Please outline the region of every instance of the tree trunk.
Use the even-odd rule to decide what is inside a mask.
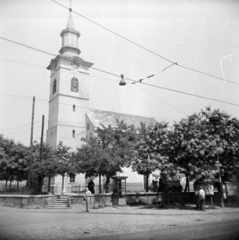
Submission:
[[[51,187],[50,189],[51,185],[51,177],[48,177],[48,191],[49,193],[51,191]]]
[[[107,194],[110,190],[109,183],[110,185],[110,176],[108,175],[106,175],[106,181],[104,187],[105,185],[105,191]]]
[[[19,190],[19,180],[17,180],[17,193]]]
[[[11,179],[10,184],[10,188],[11,190],[12,181]]]
[[[43,177],[40,177],[39,175],[38,180],[38,188],[37,190],[40,194],[42,191],[43,181]]]
[[[62,194],[63,196],[64,184],[64,175],[62,175]]]
[[[149,174],[148,171],[145,175],[145,188],[146,192],[149,192],[149,183],[148,182],[149,178]]]
[[[186,183],[185,187],[184,192],[189,192],[189,180],[187,176],[186,179]]]
[[[101,174],[99,174],[99,193],[101,193]]]
[[[5,183],[5,191],[7,189],[7,185],[8,181],[6,178]]]
[[[110,176],[108,174],[106,177],[106,181],[105,185],[109,185],[110,181]]]

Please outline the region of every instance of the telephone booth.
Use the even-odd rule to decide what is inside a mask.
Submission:
[[[175,202],[175,199],[179,201],[182,207],[183,203],[182,194],[182,187],[180,183],[180,181],[167,181],[165,186],[164,189],[164,203],[169,206],[170,200],[174,202]]]
[[[127,177],[125,176],[114,176],[112,177],[113,181],[113,205],[119,206],[126,205],[126,181]]]

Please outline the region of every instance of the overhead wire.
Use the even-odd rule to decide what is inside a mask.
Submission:
[[[152,51],[144,47],[117,33],[109,29],[94,21],[73,10],[71,8],[71,12],[72,12],[100,27],[117,36],[123,39],[140,48],[145,50],[145,51],[149,52],[154,55],[155,55],[160,58],[173,64],[175,64],[175,62]],[[239,86],[239,83],[219,77],[214,75],[197,70],[186,66],[180,65],[182,64],[177,63],[176,65],[179,67],[195,72],[201,74],[211,77],[216,78],[221,80],[226,81]],[[55,3],[66,9],[70,9],[68,7],[61,4],[54,0],[51,0]]]
[[[27,129],[15,132],[9,133],[5,133],[5,135],[14,135],[25,132],[30,131],[31,131],[30,127],[29,129]],[[41,128],[41,126],[34,126],[34,130],[37,129]]]
[[[187,115],[178,109],[167,103],[161,99],[160,99],[154,95],[143,89],[137,86],[139,89],[150,95],[154,97],[158,100],[164,103],[170,107],[174,109],[184,115],[187,116]],[[99,78],[102,79],[112,81],[116,81],[118,80],[109,79]],[[93,78],[97,78],[99,77],[92,76],[88,76]]]
[[[31,64],[23,62],[11,60],[3,58],[0,58],[0,60],[6,61],[10,62],[17,63],[25,65],[27,65],[35,67],[47,69],[44,67],[39,65]]]
[[[23,98],[28,99],[32,99],[32,97],[21,96],[12,94],[8,94],[0,93],[0,95],[14,97]]]
[[[154,95],[143,89],[136,85],[136,87],[150,95],[162,102],[175,110],[182,114],[186,116],[188,116],[188,115],[174,107],[161,99],[160,99]]]
[[[118,75],[111,73],[108,72],[103,70],[97,69],[95,67],[95,70],[101,71],[101,72],[112,75],[113,76],[119,77]],[[92,76],[90,75],[88,76],[92,78],[96,78],[112,81],[116,81],[118,80],[109,79],[101,78],[96,76]],[[166,67],[161,71],[153,75],[156,75],[164,71],[168,68],[175,64],[176,63],[172,64]],[[168,104],[162,100],[161,99],[157,99],[162,102],[163,102],[169,106],[182,113],[180,110],[179,110],[175,108],[169,104]],[[7,61],[19,63],[29,65],[26,63],[19,62],[15,61],[12,61],[7,59],[3,59],[1,60],[5,60]],[[140,88],[138,88],[145,92],[151,95],[156,98],[155,96]],[[41,98],[36,98],[37,100],[42,101],[46,101],[48,100],[39,99]],[[41,67],[39,66],[35,65],[38,67]],[[185,116],[186,114],[183,113]],[[134,81],[133,85],[135,83]],[[59,104],[61,104],[60,102]]]
[[[140,83],[146,85],[153,87],[166,90],[190,96],[197,97],[203,99],[211,100],[214,101],[231,105],[238,106],[239,106],[239,104],[232,103],[224,101],[223,101],[216,99],[206,97],[194,94],[192,94],[185,92],[180,91],[167,88],[158,86],[157,85],[149,84],[144,82]],[[110,75],[115,76],[119,78],[120,76],[116,75],[118,74],[111,73],[107,71],[94,68],[92,68],[98,71],[100,71]],[[17,42],[13,41],[10,40],[10,42],[23,46],[27,48],[28,48],[28,46],[23,44],[18,44]],[[46,52],[35,48],[29,47],[31,49],[35,50],[39,52],[46,53]],[[125,78],[133,82],[139,82],[130,78]],[[9,40],[4,38],[4,40],[8,41]],[[48,53],[50,55],[57,56],[55,55]],[[2,39],[1,36],[0,39]]]
[[[95,24],[104,29],[121,38],[141,48],[161,58],[169,62],[173,63],[172,61],[152,51],[132,41],[111,30],[105,27],[90,19],[71,9],[71,12],[73,12],[78,15],[87,20]],[[69,9],[69,8],[61,4],[56,1],[52,0],[52,1],[61,6],[64,8]]]
[[[142,82],[141,84],[142,84],[153,87],[165,90],[174,92],[186,95],[195,97],[203,99],[205,99],[213,101],[222,103],[231,105],[235,106],[239,106],[239,104],[237,104],[229,102],[216,99],[202,96],[198,95],[185,92],[179,91],[180,90],[175,90],[163,87],[162,87],[155,85],[147,83]],[[127,79],[131,81],[136,81],[128,78],[127,78]]]
[[[38,51],[39,52],[41,52],[47,54],[47,55],[56,56],[56,55],[50,53],[37,49],[33,47],[27,46],[29,45],[22,44],[18,42],[14,41],[11,40],[6,38],[0,37],[0,39],[13,43],[27,48]]]
[[[6,129],[0,130],[0,132],[3,132],[15,129],[27,126],[31,125],[31,123],[30,123],[28,124],[27,124],[15,127]],[[38,121],[34,122],[34,124],[37,124],[41,122],[42,121]]]

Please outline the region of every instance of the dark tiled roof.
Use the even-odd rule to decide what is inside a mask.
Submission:
[[[115,112],[106,111],[91,109],[89,113],[87,113],[88,118],[91,120],[92,124],[96,127],[100,126],[102,124],[106,126],[111,125],[111,126],[115,126],[116,124],[116,119],[119,119],[117,120],[122,121],[128,125],[135,125],[135,127],[139,127],[141,122],[147,124],[147,125],[151,124],[155,124],[157,121],[153,118],[139,116],[126,114],[119,113]]]

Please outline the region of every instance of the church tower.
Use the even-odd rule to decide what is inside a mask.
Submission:
[[[89,70],[93,63],[88,62],[79,57],[81,52],[78,46],[78,38],[80,37],[80,33],[75,30],[74,24],[70,13],[66,29],[63,30],[60,35],[62,39],[62,46],[56,58],[52,59],[49,66],[46,68],[51,71],[50,80],[49,109],[49,115],[47,135],[46,141],[54,150],[61,140],[64,145],[69,146],[74,150],[81,145],[81,138],[86,136],[86,114],[89,110],[89,85],[88,80]]]

